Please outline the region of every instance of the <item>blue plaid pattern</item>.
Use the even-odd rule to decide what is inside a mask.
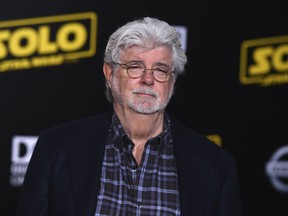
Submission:
[[[169,117],[165,113],[164,131],[158,136],[148,140],[145,146],[141,162],[138,166],[132,154],[133,147],[134,145],[123,129],[118,118],[114,112],[111,126],[109,130],[109,137],[107,141],[104,158],[101,176],[101,186],[98,194],[98,198],[95,216],[102,216],[106,215],[113,216],[161,216],[180,216],[180,208],[178,186],[176,164],[173,152],[172,138],[171,138]]]

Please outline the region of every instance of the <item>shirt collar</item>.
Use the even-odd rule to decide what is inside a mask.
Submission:
[[[119,138],[123,142],[115,142],[116,146],[119,148],[123,148],[125,144],[127,141],[132,144],[131,140],[128,135],[125,131],[116,113],[114,112],[112,116],[112,121],[111,128],[115,135],[116,136],[115,139]],[[165,139],[168,139],[168,135],[169,135],[171,130],[170,127],[170,118],[168,114],[165,111],[164,116],[163,131],[157,136],[153,138],[149,139],[154,143],[157,143],[157,145],[160,145],[162,143],[166,143],[162,141]],[[158,147],[159,148],[161,146],[158,146]]]

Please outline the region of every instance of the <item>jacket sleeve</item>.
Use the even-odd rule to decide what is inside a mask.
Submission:
[[[38,139],[31,158],[26,172],[19,199],[18,203],[17,216],[46,216],[48,207],[48,195],[49,173],[49,168],[48,151],[47,151],[44,138],[40,135]]]

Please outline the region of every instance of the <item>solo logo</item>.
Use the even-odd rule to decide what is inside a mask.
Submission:
[[[94,55],[96,51],[96,35],[97,17],[95,13],[91,12],[82,13],[43,17],[0,22],[0,72],[24,69],[29,69],[37,67],[41,67],[59,65],[80,59],[90,57]]]
[[[11,174],[10,179],[10,184],[13,186],[21,186],[23,183],[24,178],[26,173],[27,167],[31,158],[36,143],[38,138],[37,136],[20,136],[16,135],[18,136],[13,136],[12,140],[11,159],[11,165],[10,170]]]
[[[288,36],[276,36],[278,37],[264,38],[244,41],[241,46],[240,63],[240,82],[245,85],[254,84],[258,84],[264,86],[275,85],[279,84],[288,83]]]

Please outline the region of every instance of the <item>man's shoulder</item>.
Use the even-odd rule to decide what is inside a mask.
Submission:
[[[72,135],[70,136],[76,135],[80,133],[89,133],[99,128],[108,127],[108,125],[111,120],[111,111],[101,113],[76,119],[61,123],[51,127],[44,129],[41,133],[41,135],[46,134],[57,136],[59,137],[64,136],[67,134]]]
[[[176,145],[178,145],[185,149],[195,151],[200,153],[201,152],[205,155],[221,155],[221,157],[227,157],[225,156],[231,157],[231,153],[226,150],[213,142],[204,134],[193,129],[188,127],[180,122],[172,118],[171,123],[171,127],[173,139],[176,143]]]
[[[203,134],[197,131],[192,128],[187,126],[175,119],[171,118],[171,126],[172,132],[175,136],[184,137],[184,138],[189,140],[191,139],[197,141],[195,140],[200,140],[204,142],[210,142],[210,140]]]

